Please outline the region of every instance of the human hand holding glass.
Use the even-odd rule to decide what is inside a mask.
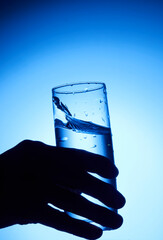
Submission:
[[[83,192],[98,199],[107,205],[115,208],[119,208],[123,206],[125,202],[124,197],[112,186],[90,175],[88,172],[96,173],[105,178],[115,178],[118,173],[117,169],[107,158],[81,150],[55,147],[49,146],[42,143],[27,140],[22,142],[15,147],[0,155],[0,172],[1,179],[0,183],[1,187],[0,208],[0,229],[15,224],[39,223],[82,237],[89,239],[98,239],[102,234],[102,229],[87,222],[72,218],[63,211],[52,208],[49,203],[61,209],[78,214],[104,226],[115,229],[121,226],[122,222],[122,217],[114,212],[103,207],[90,202],[76,192]]]

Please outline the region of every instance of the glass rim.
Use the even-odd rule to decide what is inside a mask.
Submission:
[[[104,82],[75,82],[73,83],[69,83],[60,85],[53,88],[52,89],[52,93],[54,93],[54,92],[58,94],[72,94],[83,93],[95,91],[103,88],[106,89],[106,86]],[[89,88],[83,88],[83,90],[67,90],[66,92],[66,88],[75,86],[79,86],[77,85],[88,85],[92,87],[88,89]],[[64,89],[65,87],[65,91]]]

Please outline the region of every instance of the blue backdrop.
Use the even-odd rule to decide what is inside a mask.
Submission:
[[[126,198],[127,202],[124,208],[119,211],[124,218],[124,224],[120,229],[110,232],[105,232],[101,240],[159,240],[163,238],[163,205],[162,176],[163,163],[162,159],[163,151],[162,143],[163,137],[163,17],[163,6],[160,1],[102,1],[49,1],[13,1],[7,0],[2,3],[0,19],[0,121],[0,153],[12,147],[25,138],[42,141],[48,144],[54,145],[53,116],[52,110],[51,91],[52,87],[65,83],[81,81],[102,81],[106,83],[108,95],[116,165],[118,166],[120,173],[118,177],[118,188]],[[76,240],[80,238],[37,224],[35,225],[19,226],[17,225],[0,230],[0,239],[14,240],[43,240],[47,239]]]

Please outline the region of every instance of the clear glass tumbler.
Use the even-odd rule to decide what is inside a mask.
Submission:
[[[108,105],[106,87],[104,83],[98,82],[88,82],[86,83],[78,83],[68,84],[56,87],[52,89],[52,94],[54,117],[54,121],[56,141],[56,146],[60,147],[81,149],[104,156],[111,160],[114,164],[113,148],[109,114]],[[113,185],[116,189],[116,179],[106,179],[94,174],[97,177],[103,181]],[[100,205],[105,206],[100,202],[92,198],[87,196],[88,199]],[[73,217],[79,218],[81,217],[74,215],[76,214],[68,213]],[[107,228],[103,228],[103,230],[111,230]],[[116,211],[114,208],[110,210]]]

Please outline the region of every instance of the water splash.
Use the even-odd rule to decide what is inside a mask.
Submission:
[[[59,119],[57,117],[55,120],[55,127],[58,128],[62,128],[71,129],[72,131],[85,133],[88,134],[94,134],[99,135],[104,134],[104,135],[109,133],[110,132],[110,128],[109,128],[95,124],[90,121],[84,121],[71,116],[72,115],[69,110],[67,106],[61,102],[59,98],[55,97],[54,96],[53,101],[57,108],[65,114],[65,118],[66,122],[65,123]]]

